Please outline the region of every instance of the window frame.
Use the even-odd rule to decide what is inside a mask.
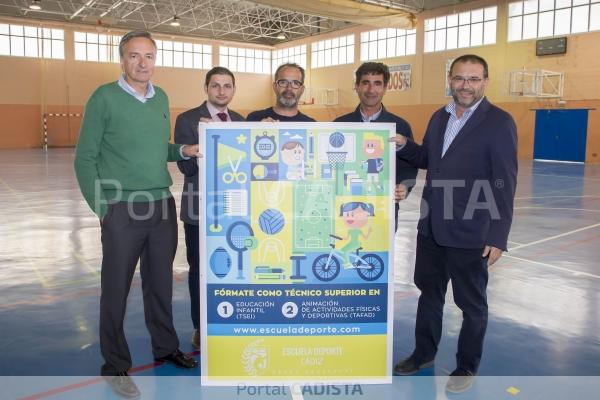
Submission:
[[[360,62],[380,60],[392,58],[408,56],[416,54],[416,29],[381,28],[376,30],[366,31],[360,33]],[[375,57],[370,54],[375,52]]]
[[[83,31],[73,31],[73,56],[75,61],[82,62],[120,63],[119,46],[121,36],[117,35],[98,33]],[[90,53],[95,53],[96,57],[90,57]],[[81,50],[85,53],[83,57],[81,55]],[[79,37],[83,34],[83,38]]]
[[[492,45],[497,44],[498,22],[498,7],[495,5],[487,7],[479,8],[471,10],[429,18],[424,21],[424,30],[423,53],[428,53]],[[453,40],[451,44],[449,38]]]
[[[600,0],[520,0],[507,3],[507,42],[513,42],[527,40],[533,40],[541,38],[548,38],[600,31]],[[552,12],[552,22],[551,29],[545,23],[543,27],[539,24],[541,19],[545,19]],[[585,26],[576,26],[575,21],[579,24],[582,19],[578,14],[585,10]],[[565,17],[569,18],[568,24],[564,23]],[[549,3],[553,3],[551,9]],[[535,27],[530,26],[535,23]]]
[[[295,63],[299,65],[306,70],[307,66],[307,51],[308,45],[304,44],[302,45],[275,49],[271,51],[271,69],[273,74],[279,66],[286,63]]]
[[[265,75],[270,75],[272,66],[271,54],[271,50],[260,48],[253,48],[226,46],[221,45],[219,48],[219,65],[229,69],[231,72],[260,74]]]
[[[31,58],[36,58],[52,60],[65,60],[65,29],[49,27],[39,27],[28,25],[13,24],[8,23],[0,23],[0,56]]]
[[[355,50],[356,42],[354,34],[349,34],[314,42],[311,43],[311,69],[323,68],[350,64],[354,64],[355,60]],[[334,56],[337,62],[333,63]]]

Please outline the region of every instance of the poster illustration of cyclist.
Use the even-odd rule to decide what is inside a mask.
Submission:
[[[200,161],[200,210],[201,334],[202,380],[207,385],[268,384],[291,382],[391,383],[393,304],[393,260],[395,151],[388,139],[396,133],[394,124],[340,123],[282,123],[236,122],[200,124],[200,147],[204,156]]]

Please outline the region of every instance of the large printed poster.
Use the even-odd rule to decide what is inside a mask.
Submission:
[[[396,132],[394,124],[336,123],[244,123],[200,123],[200,144],[204,157],[200,160],[201,216],[200,254],[202,311],[201,346],[203,383],[208,385],[265,384],[302,381],[316,382],[391,383],[393,244],[395,153],[387,139]]]

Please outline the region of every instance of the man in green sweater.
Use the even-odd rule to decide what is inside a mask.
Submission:
[[[156,45],[149,32],[135,31],[123,36],[119,48],[123,73],[118,81],[101,86],[92,94],[86,106],[75,158],[75,171],[84,198],[100,219],[103,255],[101,275],[100,324],[100,348],[105,361],[101,371],[116,392],[123,397],[134,398],[140,395],[136,385],[126,374],[132,363],[123,328],[127,298],[137,262],[141,259],[140,266],[146,325],[151,334],[154,360],[170,362],[181,368],[195,368],[197,362],[181,352],[172,319],[172,264],[177,246],[177,218],[174,200],[169,190],[172,182],[166,163],[200,156],[197,145],[170,145],[170,121],[168,99],[165,93],[149,82],[154,70]]]

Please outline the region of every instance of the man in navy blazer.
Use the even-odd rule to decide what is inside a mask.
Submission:
[[[452,281],[454,301],[464,314],[458,342],[457,367],[451,374],[446,389],[451,392],[462,392],[471,386],[479,366],[488,316],[486,290],[488,279],[488,269],[507,249],[507,240],[512,220],[517,171],[517,135],[515,123],[508,113],[493,105],[483,95],[488,82],[488,66],[484,59],[475,55],[463,55],[453,61],[448,78],[453,98],[449,104],[435,112],[429,124],[421,146],[399,135],[394,140],[397,144],[397,155],[416,167],[427,170],[426,183],[423,190],[417,244],[414,281],[421,292],[418,304],[415,332],[416,343],[412,355],[394,366],[394,374],[408,375],[433,365],[441,335],[443,309],[448,280]]]
[[[396,127],[396,133],[411,139],[413,138],[411,127],[404,119],[386,110],[382,103],[390,77],[389,69],[386,64],[375,62],[365,62],[356,71],[355,89],[360,101],[354,112],[343,115],[335,119],[334,122],[376,122],[394,123]],[[405,199],[414,185],[417,173],[417,169],[404,160],[397,157],[396,162],[396,181],[395,225],[397,230],[398,213],[399,207],[398,202]]]
[[[207,95],[207,100],[198,107],[184,112],[177,117],[175,128],[175,142],[182,144],[195,144],[199,143],[198,126],[199,122],[212,122],[243,121],[244,119],[240,114],[228,109],[228,105],[231,101],[235,93],[235,78],[231,71],[223,67],[215,67],[206,74],[204,89]],[[199,302],[199,205],[198,193],[199,189],[198,165],[196,159],[190,159],[177,162],[179,170],[185,175],[181,204],[180,218],[184,223],[185,239],[187,251],[187,260],[189,265],[188,282],[191,304],[191,316],[194,328],[192,339],[192,344],[197,350],[199,346],[199,319],[200,315]]]

